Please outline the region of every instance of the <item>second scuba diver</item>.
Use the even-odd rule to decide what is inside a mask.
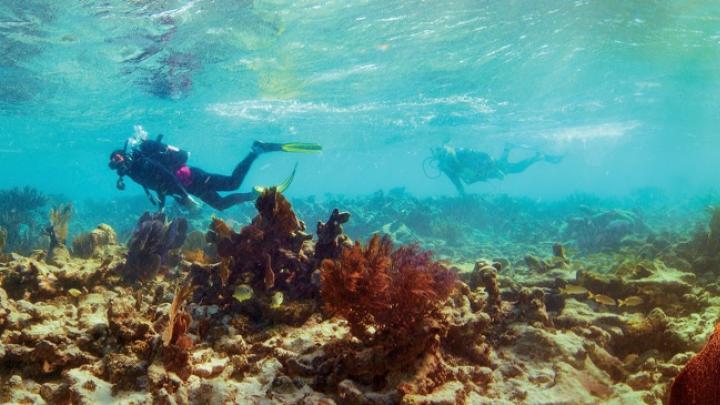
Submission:
[[[117,188],[121,190],[125,188],[123,177],[128,176],[143,187],[150,201],[161,209],[165,206],[166,196],[171,196],[184,206],[193,206],[198,205],[191,196],[196,196],[215,209],[222,210],[244,202],[254,200],[263,188],[257,186],[253,192],[241,193],[233,193],[222,196],[218,192],[225,191],[233,191],[239,188],[254,161],[263,153],[276,151],[297,152],[316,152],[321,150],[320,145],[308,143],[267,143],[255,141],[248,155],[236,165],[231,175],[211,174],[199,168],[187,165],[189,153],[173,146],[162,143],[162,134],[155,140],[147,140],[147,133],[139,126],[135,126],[135,135],[127,141],[124,148],[113,151],[110,156],[109,167],[118,173]],[[281,192],[288,187],[295,174],[294,169],[291,176],[277,187]],[[152,195],[151,190],[156,192],[157,196]]]
[[[542,161],[553,163],[558,163],[562,160],[561,156],[548,155],[538,152],[532,157],[516,162],[509,162],[509,156],[511,149],[511,145],[506,145],[500,158],[496,160],[484,152],[469,149],[455,148],[446,145],[432,150],[432,155],[423,163],[435,162],[438,170],[446,175],[451,181],[460,195],[465,195],[465,185],[492,179],[503,179],[506,174],[514,174],[522,172],[535,163]]]

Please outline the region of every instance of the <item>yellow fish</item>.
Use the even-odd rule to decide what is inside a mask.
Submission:
[[[585,287],[569,284],[568,284],[564,287],[559,288],[559,290],[562,294],[571,295],[583,295],[588,293],[588,291]]]
[[[645,301],[640,297],[638,296],[630,296],[623,300],[624,299],[619,299],[618,302],[618,306],[621,307],[625,306],[628,307],[632,307],[640,305]]]
[[[284,301],[284,297],[282,292],[278,291],[273,294],[271,298],[271,307],[276,308],[282,305],[283,301]]]
[[[248,300],[252,298],[254,293],[252,288],[246,284],[239,284],[236,288],[233,294],[233,298],[235,298],[238,302],[242,302]]]
[[[588,292],[588,298],[589,298],[600,304],[611,306],[617,305],[616,301],[613,298],[606,295],[600,294],[594,294],[590,292]]]
[[[72,288],[68,290],[68,294],[72,297],[74,298],[78,298],[83,293],[79,290],[74,288]]]

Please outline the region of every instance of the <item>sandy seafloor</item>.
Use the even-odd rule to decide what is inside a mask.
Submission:
[[[293,200],[293,210],[308,223],[291,222],[282,200],[259,216],[251,205],[221,215],[234,232],[213,226],[208,212],[193,213],[181,248],[167,245],[161,264],[154,262],[158,247],[169,240],[169,224],[131,238],[140,202],[78,203],[70,223],[72,238],[48,249],[2,254],[0,267],[0,403],[139,403],[438,404],[526,403],[530,404],[661,403],[667,401],[668,386],[694,353],[701,350],[720,315],[720,286],[717,281],[720,240],[720,217],[700,199],[683,204],[640,200],[605,201],[589,196],[576,196],[553,204],[502,196],[418,199],[399,190],[362,197]],[[356,239],[363,243],[375,232],[389,234],[397,245],[416,242],[458,275],[452,290],[412,332],[423,341],[397,343],[355,336],[344,317],[331,316],[319,292],[326,281],[318,246],[341,248]],[[352,214],[343,227],[349,238],[338,230],[317,237],[315,220],[327,221],[334,207]],[[253,296],[246,300],[227,295],[245,282],[254,288]],[[266,267],[254,265],[255,254],[273,259]],[[285,293],[278,304],[276,292]],[[232,249],[222,243],[232,239]]]

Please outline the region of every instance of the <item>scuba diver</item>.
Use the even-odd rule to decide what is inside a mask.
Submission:
[[[157,205],[161,211],[165,204],[166,196],[170,196],[183,206],[190,207],[199,205],[191,196],[196,196],[215,209],[222,210],[244,202],[254,200],[264,187],[255,186],[253,192],[241,193],[233,193],[222,196],[217,192],[224,191],[233,191],[239,188],[254,161],[263,153],[276,151],[293,152],[318,152],[322,149],[320,145],[309,143],[268,143],[255,141],[248,155],[236,165],[231,175],[211,174],[197,167],[187,166],[189,153],[171,145],[163,144],[161,134],[154,140],[147,140],[147,134],[141,126],[135,126],[135,133],[125,144],[124,148],[113,151],[110,156],[109,167],[120,175],[115,186],[120,190],[125,190],[124,176],[128,176],[142,187],[153,205]],[[283,191],[291,184],[295,173],[295,168],[286,181],[277,186],[279,191]],[[156,192],[157,197],[152,195],[151,190]]]
[[[495,159],[486,153],[469,149],[455,148],[446,145],[433,149],[431,156],[422,163],[427,176],[426,165],[434,163],[439,172],[444,173],[451,181],[460,195],[465,196],[465,185],[492,179],[502,179],[508,174],[514,174],[522,172],[535,163],[543,161],[555,164],[562,160],[562,156],[548,155],[538,152],[532,157],[516,162],[509,162],[509,156],[512,146],[506,145],[499,159]]]

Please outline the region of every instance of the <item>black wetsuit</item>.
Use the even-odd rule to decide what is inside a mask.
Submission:
[[[217,192],[235,190],[240,187],[250,167],[259,154],[251,151],[235,168],[230,176],[208,173],[198,167],[189,167],[185,165],[188,154],[157,141],[144,141],[137,150],[133,152],[130,162],[124,173],[136,182],[144,187],[146,193],[152,202],[164,206],[166,196],[169,195],[184,203],[188,202],[190,194],[196,196],[212,207],[218,210],[223,210],[240,203],[253,200],[256,196],[254,192],[244,193],[234,193],[222,196]],[[149,190],[154,190],[157,194],[157,200],[152,196]],[[181,172],[186,176],[180,176]]]
[[[252,164],[258,155],[251,151],[235,168],[230,176],[208,173],[201,169],[196,167],[190,167],[191,177],[190,184],[186,185],[186,190],[191,194],[196,196],[214,208],[219,210],[223,210],[232,206],[255,199],[257,195],[253,192],[243,193],[234,193],[222,196],[217,192],[222,191],[232,191],[238,189],[243,181]]]
[[[164,206],[166,196],[170,195],[182,200],[187,199],[188,194],[184,187],[175,176],[168,168],[151,159],[139,156],[133,158],[123,174],[128,176],[143,187],[146,193],[150,198],[153,203],[159,203],[161,207]],[[150,194],[150,190],[154,190],[158,195],[157,200]]]

